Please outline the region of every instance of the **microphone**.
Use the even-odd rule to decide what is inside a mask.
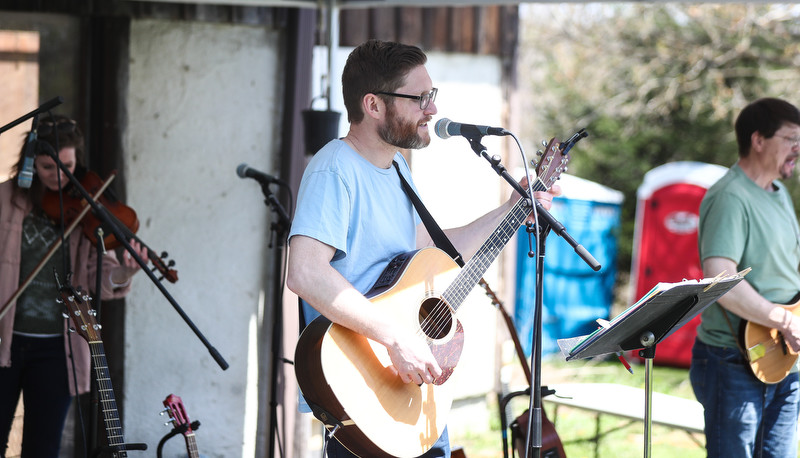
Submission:
[[[270,175],[249,167],[246,163],[242,163],[237,167],[236,172],[239,177],[244,178],[252,178],[259,182],[260,184],[264,185],[268,185],[272,183],[276,183],[282,185],[286,184],[283,181]]]
[[[19,172],[18,177],[18,187],[23,188],[30,188],[32,184],[34,168],[35,149],[35,144],[38,143],[36,130],[34,128],[27,137],[22,168]]]
[[[453,136],[462,136],[468,138],[474,138],[487,135],[498,136],[505,136],[511,134],[503,128],[469,124],[460,123],[454,122],[447,118],[441,118],[435,125],[435,134],[444,140]]]

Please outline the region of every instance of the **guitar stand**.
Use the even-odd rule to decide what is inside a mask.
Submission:
[[[505,395],[498,393],[498,401],[501,432],[503,445],[503,458],[509,458],[509,448],[507,431],[510,426],[512,432],[511,437],[511,448],[514,448],[516,439],[525,437],[522,431],[518,431],[521,425],[516,425],[514,421],[510,425],[507,423],[506,410],[508,403],[514,398],[523,395],[531,395],[531,387],[526,388],[526,389],[509,393]],[[545,386],[540,387],[541,398],[555,393],[555,391]],[[513,457],[513,450],[511,454]]]
[[[129,443],[113,446],[104,446],[96,448],[91,457],[99,457],[106,453],[112,454],[112,456],[117,456],[116,454],[120,452],[139,450],[143,451],[147,450],[147,444],[143,443]]]
[[[189,425],[194,432],[200,427],[200,421],[192,421],[191,425],[187,424],[183,424],[175,427],[160,440],[157,449],[157,458],[161,458],[163,446],[165,445],[166,441],[177,435],[182,434],[189,430]]]

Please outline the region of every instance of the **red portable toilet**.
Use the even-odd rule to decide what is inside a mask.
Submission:
[[[631,273],[633,290],[632,304],[653,288],[658,282],[678,282],[684,279],[702,279],[703,275],[698,252],[698,230],[700,204],[708,188],[726,172],[727,168],[717,165],[687,161],[663,164],[646,173],[642,184],[637,191],[637,202]],[[691,359],[691,351],[700,319],[699,315],[657,345],[654,363],[668,366],[689,367]]]

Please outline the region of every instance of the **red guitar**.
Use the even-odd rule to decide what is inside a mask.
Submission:
[[[295,371],[301,391],[318,418],[329,428],[338,427],[333,437],[354,453],[363,457],[416,457],[429,450],[443,432],[453,398],[452,384],[447,383],[457,364],[463,347],[464,331],[456,315],[456,311],[506,244],[531,213],[531,201],[521,197],[467,264],[461,269],[444,251],[431,247],[399,255],[392,260],[366,295],[375,307],[392,320],[405,326],[428,344],[444,373],[430,384],[403,383],[394,373],[385,347],[326,319],[322,316],[310,323],[300,336],[295,353]],[[537,167],[537,180],[532,185],[534,191],[546,191],[565,168],[568,159],[559,148],[559,140],[552,139]]]
[[[172,422],[176,428],[186,428],[182,433],[185,439],[188,455],[191,458],[197,458],[200,456],[197,448],[195,435],[190,421],[183,405],[180,397],[171,393],[163,402]]]

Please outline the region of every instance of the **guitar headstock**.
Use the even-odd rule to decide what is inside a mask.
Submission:
[[[170,420],[174,425],[175,428],[181,428],[185,427],[185,431],[181,432],[184,436],[193,434],[192,425],[187,414],[180,397],[171,393],[163,402],[166,411],[170,415]]]
[[[92,308],[90,303],[91,297],[77,290],[67,287],[63,287],[59,289],[60,297],[60,302],[62,302],[67,310],[65,316],[69,317],[73,323],[75,331],[80,335],[88,342],[96,342],[101,340],[100,333],[101,325],[96,322],[96,311]]]
[[[569,155],[562,150],[562,143],[556,138],[552,138],[548,143],[543,142],[544,150],[537,151],[538,160],[530,162],[535,166],[537,178],[537,185],[533,191],[546,191],[560,178],[560,174],[566,171],[569,159]]]

